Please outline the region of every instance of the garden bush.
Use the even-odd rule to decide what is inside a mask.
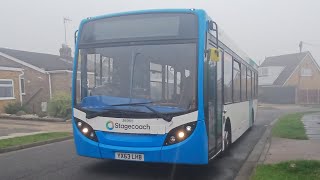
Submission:
[[[15,114],[19,112],[20,111],[24,111],[26,110],[24,106],[23,106],[18,102],[14,103],[10,103],[4,107],[5,113],[10,114]]]
[[[52,99],[49,101],[48,106],[48,114],[53,117],[62,118],[70,118],[71,116],[71,96],[67,94],[61,93],[54,95]]]

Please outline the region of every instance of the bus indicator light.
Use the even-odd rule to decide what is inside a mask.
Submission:
[[[82,124],[83,123],[79,121],[77,124],[78,128],[81,128]]]
[[[92,138],[94,137],[94,133],[92,131],[90,134],[91,139]]]

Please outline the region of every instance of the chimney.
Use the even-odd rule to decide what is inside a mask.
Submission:
[[[59,51],[60,53],[60,57],[66,59],[67,59],[67,60],[72,58],[71,53],[72,50],[71,49],[68,45],[64,44],[62,44],[62,46]]]

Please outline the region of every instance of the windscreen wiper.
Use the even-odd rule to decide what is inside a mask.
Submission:
[[[103,110],[98,112],[96,111],[90,110],[82,108],[79,108],[79,110],[81,110],[85,112],[86,112],[86,117],[87,119],[91,119],[95,117],[104,115],[106,113],[119,114],[123,114],[127,115],[129,112],[127,110],[113,109],[108,109],[110,108],[101,109]]]
[[[164,114],[158,111],[157,111],[146,104],[148,104],[153,103],[151,102],[146,102],[144,103],[132,103],[124,104],[112,105],[115,106],[141,106],[145,107],[149,110],[155,114],[159,117],[163,119],[168,122],[170,122],[171,121],[173,117],[167,114]]]

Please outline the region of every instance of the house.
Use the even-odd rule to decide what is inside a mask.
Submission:
[[[13,93],[16,101],[20,101],[24,105],[25,105],[30,112],[35,113],[46,111],[47,104],[54,95],[61,92],[67,93],[71,95],[72,78],[72,64],[71,51],[60,50],[60,56],[42,53],[29,52],[25,51],[2,48],[0,48],[0,66],[4,66],[7,68],[0,68],[0,78],[3,79],[11,79],[14,87],[11,93]],[[17,87],[21,88],[21,92],[17,91]],[[0,81],[0,89],[1,87],[1,80]],[[3,104],[1,101],[0,106]]]
[[[6,67],[0,66],[0,112],[4,112],[4,107],[10,103],[20,103],[25,90],[24,87],[22,76],[23,74],[23,69],[19,68]]]
[[[266,58],[259,68],[259,98],[260,102],[269,103],[301,104],[320,104],[320,70],[319,66],[313,57],[310,52],[301,52],[303,53],[298,53],[269,57]]]

